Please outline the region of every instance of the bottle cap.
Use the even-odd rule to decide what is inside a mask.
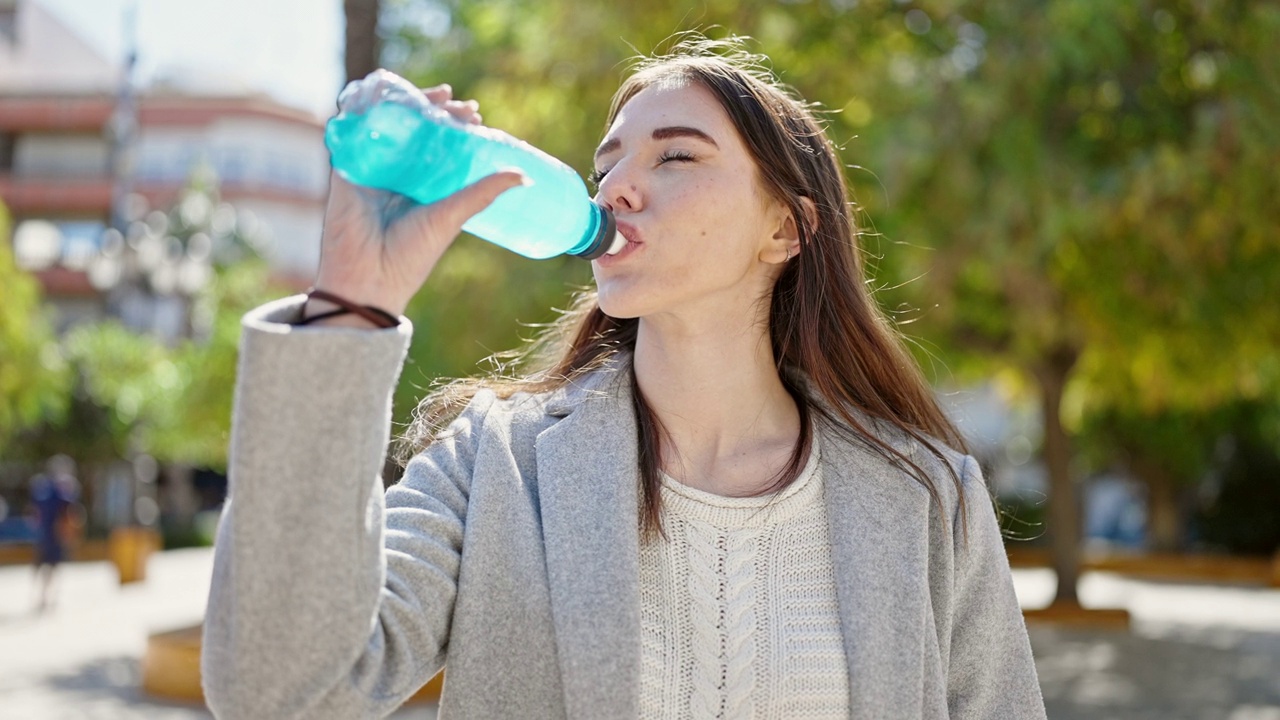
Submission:
[[[615,233],[613,242],[605,254],[612,255],[618,254],[627,245],[627,239],[621,232]]]
[[[617,254],[625,245],[625,238],[617,230],[616,222],[611,211],[603,206],[593,203],[599,214],[594,236],[585,249],[570,254],[588,260],[592,260],[606,254]]]

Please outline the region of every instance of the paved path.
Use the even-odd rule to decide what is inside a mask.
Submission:
[[[1050,720],[1280,720],[1280,590],[1146,582],[1093,572],[1083,579],[1080,592],[1086,604],[1127,607],[1135,619],[1130,633],[1071,631],[1033,626],[1031,636]],[[29,567],[0,567],[0,720],[182,720],[211,717],[201,708],[152,700],[139,693],[139,665],[147,634],[194,624],[202,617],[211,567],[211,552],[197,548],[154,555],[144,583],[119,588],[112,568],[103,562],[63,566],[57,607],[47,614],[35,616]],[[1032,607],[1048,603],[1054,579],[1048,570],[1016,570],[1015,579],[1022,604]],[[434,718],[430,707],[397,712],[396,720]]]
[[[34,596],[30,567],[23,566],[0,567],[0,720],[208,720],[213,716],[201,707],[155,700],[140,693],[140,665],[148,634],[194,625],[203,618],[212,566],[212,552],[206,548],[163,552],[150,558],[147,581],[120,587],[113,567],[104,562],[66,564],[59,569],[56,608],[42,615],[33,614]],[[395,720],[435,718],[434,708],[421,707],[396,713]]]
[[[1235,586],[1196,585],[1133,580],[1105,573],[1088,573],[1078,589],[1086,606],[1127,608],[1134,621],[1130,632],[1065,630],[1033,625],[1029,631],[1050,720],[1280,720],[1280,590]],[[1053,573],[1048,570],[1016,570],[1014,574],[1019,597],[1025,607],[1040,607],[1049,603],[1054,587]]]

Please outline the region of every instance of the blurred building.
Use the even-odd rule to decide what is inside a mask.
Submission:
[[[44,238],[44,242],[18,248],[19,262],[36,272],[50,302],[57,307],[61,327],[106,314],[105,290],[86,271],[120,205],[121,187],[131,193],[135,210],[171,208],[196,167],[210,168],[220,183],[221,200],[234,206],[241,223],[254,226],[263,252],[280,278],[302,288],[315,273],[328,169],[322,118],[281,104],[264,95],[202,95],[165,88],[125,91],[126,59],[104,57],[40,5],[29,0],[0,0],[0,197],[11,212],[13,236]],[[171,336],[179,331],[180,307],[164,313],[168,298],[151,298],[155,331]],[[129,133],[119,132],[120,110],[128,110]]]
[[[215,177],[222,206],[209,208],[213,217],[231,215],[238,236],[249,236],[283,284],[304,289],[315,275],[329,167],[323,140],[324,119],[258,94],[229,91],[194,91],[189,88],[217,86],[215,66],[198,78],[171,77],[172,86],[132,87],[130,57],[108,58],[34,0],[0,0],[0,198],[11,214],[10,235],[0,241],[12,243],[18,263],[39,278],[45,300],[53,306],[60,333],[75,324],[116,316],[129,326],[172,340],[189,335],[191,300],[209,276],[212,254],[155,229],[155,218],[176,206],[195,173]],[[160,509],[184,517],[221,500],[226,478],[188,467],[138,468],[151,458],[141,455],[121,460],[85,479],[91,524],[110,527],[138,522],[151,525]],[[0,498],[22,503],[27,469],[0,461]],[[153,269],[140,278],[138,258],[163,253],[156,265],[178,270],[203,263],[196,273],[174,272],[166,283]],[[125,266],[122,255],[130,262],[127,272],[98,273],[106,258]],[[158,487],[159,509],[139,487]]]

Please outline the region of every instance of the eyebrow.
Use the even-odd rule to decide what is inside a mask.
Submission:
[[[718,143],[707,133],[696,128],[685,126],[667,126],[654,129],[651,136],[654,140],[661,140],[682,137],[688,137],[702,141],[718,149]],[[594,153],[597,158],[621,147],[621,140],[615,137],[603,143]]]

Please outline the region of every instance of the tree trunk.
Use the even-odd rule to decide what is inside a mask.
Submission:
[[[1041,390],[1044,431],[1043,455],[1049,476],[1048,517],[1053,567],[1057,576],[1057,587],[1054,604],[1078,604],[1077,587],[1080,571],[1081,522],[1078,499],[1070,468],[1070,441],[1061,420],[1061,402],[1067,379],[1075,360],[1075,354],[1068,351],[1060,351],[1050,355],[1036,373],[1036,378]]]
[[[1156,462],[1139,459],[1134,462],[1134,469],[1148,489],[1148,548],[1156,552],[1173,552],[1178,549],[1180,542],[1177,483],[1174,477]]]
[[[344,59],[346,76],[348,82],[362,78],[379,67],[380,43],[377,33],[380,0],[344,0],[344,14],[346,22]]]

